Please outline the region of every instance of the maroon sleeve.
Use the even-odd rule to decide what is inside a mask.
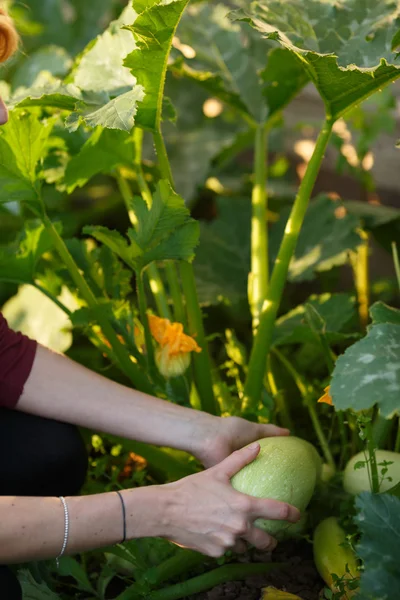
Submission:
[[[23,391],[25,383],[28,378],[32,368],[37,347],[37,343],[24,335],[15,332],[9,328],[6,320],[0,312],[0,406],[11,408],[15,407]]]

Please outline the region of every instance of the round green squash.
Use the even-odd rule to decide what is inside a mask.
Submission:
[[[320,475],[322,462],[316,450],[310,443],[296,437],[288,436],[264,438],[258,441],[261,448],[258,456],[254,461],[239,471],[231,480],[232,486],[238,491],[255,497],[275,499],[293,505],[303,512],[306,508],[313,494],[316,483]],[[259,519],[254,522],[256,526],[263,529],[278,539],[285,537],[290,533],[290,528],[296,529],[293,525],[285,521]]]
[[[378,467],[379,480],[381,483],[380,488],[380,492],[385,492],[400,482],[400,453],[378,449],[376,452],[376,459]],[[364,452],[360,452],[352,457],[346,465],[343,476],[343,486],[346,491],[351,494],[356,495],[364,491],[371,491],[367,465],[365,464],[361,468],[353,469],[357,462],[366,462],[366,457]],[[381,463],[388,462],[394,463],[387,466],[388,470],[383,479],[381,473],[383,467]],[[387,478],[391,477],[391,481]]]

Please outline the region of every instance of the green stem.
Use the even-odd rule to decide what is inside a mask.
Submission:
[[[159,131],[153,133],[153,137],[161,175],[162,178],[168,180],[170,183],[172,188],[175,189],[175,186],[173,177],[164,140],[160,129]]]
[[[360,231],[363,242],[351,256],[351,261],[357,295],[359,316],[361,329],[365,330],[368,324],[369,316],[370,292],[369,279],[369,241],[368,234],[364,231]]]
[[[274,348],[274,352],[292,377],[306,405],[316,434],[318,439],[326,461],[335,471],[336,469],[334,459],[330,449],[329,444],[324,433],[316,410],[313,401],[313,396],[312,391],[303,378],[297,371],[292,364],[281,352]]]
[[[218,416],[220,411],[214,395],[212,379],[211,375],[212,371],[212,367],[208,351],[208,347],[203,325],[201,310],[199,305],[192,266],[188,262],[182,261],[180,267],[181,277],[184,294],[186,299],[189,333],[195,338],[202,350],[200,353],[193,353],[193,361],[195,380],[196,386],[201,400],[202,410]]]
[[[85,279],[81,274],[68,249],[48,216],[44,215],[42,218],[45,226],[54,243],[55,248],[68,270],[83,299],[94,312],[105,337],[111,346],[114,355],[120,367],[137,389],[152,394],[152,388],[150,383],[147,378],[131,360],[129,355],[124,347],[119,340],[111,324],[108,320],[92,291],[88,285]]]
[[[193,268],[192,264],[182,260],[180,269],[183,292],[186,302],[188,322],[190,334],[195,335],[202,352],[194,354],[193,361],[196,386],[201,400],[202,409],[212,414],[218,415],[220,411],[214,395],[211,371],[211,363],[204,331],[202,315],[198,299]],[[168,180],[174,189],[174,182],[163,137],[159,129],[154,135],[154,140],[162,177]],[[175,314],[184,314],[182,295],[178,293],[179,285],[174,265],[168,262],[167,266],[170,270],[167,276],[170,282],[176,282],[172,287],[171,291],[173,298]]]
[[[159,271],[156,265],[153,263],[148,266],[146,271],[148,276],[150,287],[154,297],[159,315],[165,318],[171,319],[171,315],[164,285]],[[134,227],[136,220],[135,215],[131,207],[132,192],[128,182],[124,176],[119,172],[117,175],[117,180],[120,192],[123,198],[129,217],[131,223]],[[141,194],[146,203],[151,207],[152,199],[151,193],[142,174],[141,178],[137,172],[138,181]],[[137,158],[137,150],[134,158]],[[142,172],[140,164],[139,170]],[[139,180],[142,180],[142,186],[141,184]]]
[[[292,431],[293,431],[293,422],[290,413],[290,411],[285,399],[284,393],[278,390],[278,388],[272,367],[272,361],[271,354],[269,354],[267,360],[267,380],[272,394],[276,404],[278,414],[282,425]]]
[[[141,321],[143,325],[145,337],[146,351],[147,358],[149,367],[151,371],[155,369],[154,353],[152,337],[151,334],[147,314],[147,307],[146,298],[143,279],[143,272],[137,274],[136,279],[138,302]]]
[[[165,272],[173,304],[174,316],[175,321],[179,322],[185,325],[186,321],[184,306],[182,300],[182,291],[175,267],[173,263],[167,261],[166,263]]]
[[[249,281],[249,302],[251,307],[253,319],[253,330],[256,331],[258,325],[263,302],[267,296],[268,288],[268,240],[267,217],[267,192],[266,188],[267,170],[266,162],[267,158],[266,142],[267,140],[265,124],[259,124],[256,130],[255,140],[254,175],[254,183],[252,193],[251,250],[251,271]]]
[[[144,200],[150,208],[152,202],[152,195],[149,187],[145,179],[142,166],[142,157],[143,137],[144,131],[137,127],[133,131],[133,139],[135,150],[134,162],[135,170],[139,188],[142,196]]]
[[[400,292],[400,261],[396,242],[392,241],[392,251],[395,270],[397,282],[398,284],[399,290]]]
[[[288,221],[269,285],[269,290],[262,308],[259,325],[252,349],[245,389],[243,404],[243,411],[250,412],[255,409],[261,395],[267,356],[271,345],[275,321],[280,304],[291,260],[293,256],[309,201],[319,170],[330,135],[333,123],[327,118],[318,138],[314,151],[301,184]]]
[[[164,589],[155,591],[148,595],[148,600],[179,600],[210,589],[225,582],[236,581],[242,580],[252,575],[265,574],[278,567],[276,563],[270,564],[246,564],[241,563],[237,564],[230,564],[222,566],[209,572],[190,579],[184,582],[176,584]]]
[[[166,266],[166,273],[170,288],[173,303],[175,319],[180,322],[185,323],[178,318],[185,314],[183,301],[178,279],[178,276],[175,264],[170,261],[167,261]],[[162,178],[168,180],[172,188],[175,189],[174,181],[170,165],[164,140],[160,128],[158,131],[153,133],[153,137],[160,170]]]
[[[366,425],[366,430],[367,450],[369,458],[369,466],[371,477],[371,489],[372,493],[379,493],[380,484],[379,483],[379,477],[375,451],[376,449],[373,432],[372,425],[372,421],[369,421]]]
[[[157,587],[165,581],[173,579],[205,561],[206,557],[200,553],[189,550],[181,550],[157,566],[149,569],[144,575],[144,579],[152,586]]]
[[[393,423],[392,419],[387,419],[383,417],[379,412],[375,418],[373,422],[372,429],[373,437],[376,448],[384,448],[386,442],[390,433]]]

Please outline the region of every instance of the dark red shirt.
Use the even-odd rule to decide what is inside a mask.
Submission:
[[[37,347],[37,343],[21,333],[17,333],[9,328],[6,320],[0,312],[0,406],[10,408],[14,408],[18,401],[21,395],[32,368]]]

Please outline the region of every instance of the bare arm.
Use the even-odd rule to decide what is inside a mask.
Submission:
[[[64,536],[64,508],[59,498],[13,497],[0,497],[0,564],[52,558],[58,556],[62,547]],[[69,537],[66,553],[69,554],[119,543],[123,535],[123,519],[120,499],[116,493],[110,492],[96,495],[66,498],[70,521]],[[159,493],[159,486],[152,486],[123,491],[127,517],[127,539],[159,535],[163,535],[162,500]]]
[[[257,518],[280,519],[295,522],[301,517],[299,511],[290,505],[273,500],[255,498],[238,493],[230,486],[230,480],[233,475],[256,457],[260,449],[258,443],[236,452],[214,467],[171,484],[138,488],[122,492],[126,507],[127,539],[152,536],[165,537],[182,546],[191,548],[211,556],[220,556],[228,549],[234,547],[239,551],[244,549],[243,539],[260,549],[273,548],[276,544],[275,540],[263,530],[254,527],[253,523]],[[61,501],[56,498],[0,497],[0,564],[50,558],[58,556],[62,546],[64,535],[64,510]],[[115,492],[89,496],[66,498],[70,517],[70,529],[66,553],[68,554],[114,544],[121,541],[123,533],[123,522],[120,500]]]
[[[214,419],[210,415],[173,404],[123,386],[97,374],[66,357],[39,346],[31,373],[25,385],[24,392],[17,405],[18,410],[74,424],[140,441],[185,450],[195,454],[203,440],[203,432]]]
[[[257,439],[275,435],[287,435],[289,432],[274,425],[258,424],[234,417],[224,418],[215,417],[203,412],[179,406],[167,401],[156,398],[116,383],[91,371],[66,357],[39,346],[36,355],[32,370],[17,406],[18,410],[74,424],[136,440],[188,451],[201,460],[206,467],[212,466],[224,459],[234,451]]]

